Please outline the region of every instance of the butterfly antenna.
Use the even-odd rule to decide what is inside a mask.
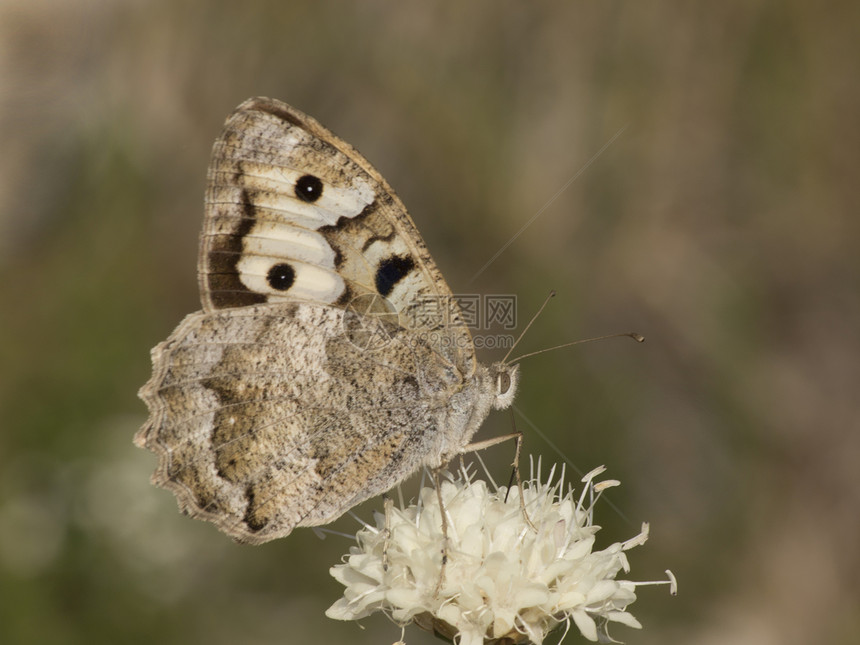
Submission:
[[[550,299],[554,297],[556,294],[555,290],[551,290],[546,299],[520,334],[503,359],[501,363],[506,363],[509,356],[525,335],[526,333],[547,305]]]
[[[645,342],[645,337],[635,332],[626,332],[579,340],[524,354],[510,361],[510,363],[517,363],[523,359],[547,352],[580,344],[607,339],[622,337],[629,337],[639,343]]]

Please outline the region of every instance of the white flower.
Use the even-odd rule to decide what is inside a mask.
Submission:
[[[456,478],[446,474],[441,490],[448,526],[447,564],[440,575],[444,539],[437,490],[423,487],[417,504],[400,509],[389,507],[387,532],[385,514],[376,513],[376,527],[366,526],[357,533],[357,542],[343,564],[332,567],[331,574],[346,587],[343,596],[325,612],[331,618],[355,620],[381,610],[401,625],[413,622],[448,639],[457,639],[461,645],[539,643],[557,626],[573,622],[588,640],[608,640],[607,623],[616,622],[640,629],[640,623],[625,609],[636,599],[635,588],[639,583],[615,579],[619,571],[630,571],[625,551],[646,541],[649,527],[644,523],[640,534],[624,543],[615,543],[602,550],[593,551],[597,527],[592,522],[593,503],[603,489],[619,484],[612,480],[596,483],[593,479],[605,470],[599,467],[584,477],[585,487],[577,500],[572,489],[563,494],[563,476],[552,485],[554,468],[545,485],[538,476],[523,484],[523,497],[533,529],[522,514],[518,487],[489,489],[486,483],[461,472]]]

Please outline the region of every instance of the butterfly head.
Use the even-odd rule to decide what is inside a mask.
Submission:
[[[496,409],[505,409],[511,405],[515,396],[519,378],[519,364],[509,364],[502,362],[498,362],[491,365],[489,369],[491,381],[494,385],[494,394],[493,407]]]

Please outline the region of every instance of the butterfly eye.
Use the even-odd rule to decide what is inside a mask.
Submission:
[[[497,380],[497,386],[498,394],[503,394],[507,393],[511,386],[511,379],[510,374],[506,372],[503,372],[498,375]]]
[[[310,202],[315,202],[321,197],[323,190],[323,185],[321,181],[318,177],[311,175],[304,175],[296,181],[295,188],[295,193],[297,197],[303,201]]]
[[[271,267],[267,274],[267,281],[270,287],[279,291],[286,291],[292,286],[295,280],[295,270],[288,264],[282,262]]]

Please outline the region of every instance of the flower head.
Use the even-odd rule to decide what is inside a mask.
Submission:
[[[541,643],[548,633],[563,623],[574,623],[588,640],[608,639],[607,624],[614,621],[638,628],[642,626],[625,608],[636,599],[635,582],[615,579],[619,571],[630,571],[625,551],[646,541],[648,526],[643,523],[642,532],[630,540],[594,551],[595,535],[599,528],[592,523],[593,503],[602,490],[619,483],[611,480],[597,483],[593,480],[605,469],[599,468],[582,478],[585,486],[577,499],[571,489],[563,493],[563,476],[553,484],[553,471],[545,484],[538,476],[523,484],[522,493],[529,520],[522,513],[518,487],[492,487],[462,471],[455,477],[447,475],[440,490],[447,521],[447,547],[444,538],[437,490],[423,487],[416,504],[376,514],[376,525],[362,528],[344,563],[331,568],[331,574],[346,587],[344,595],[327,610],[328,617],[346,620],[358,619],[382,610],[399,624],[413,623],[463,645]],[[448,554],[442,573],[442,551]]]

